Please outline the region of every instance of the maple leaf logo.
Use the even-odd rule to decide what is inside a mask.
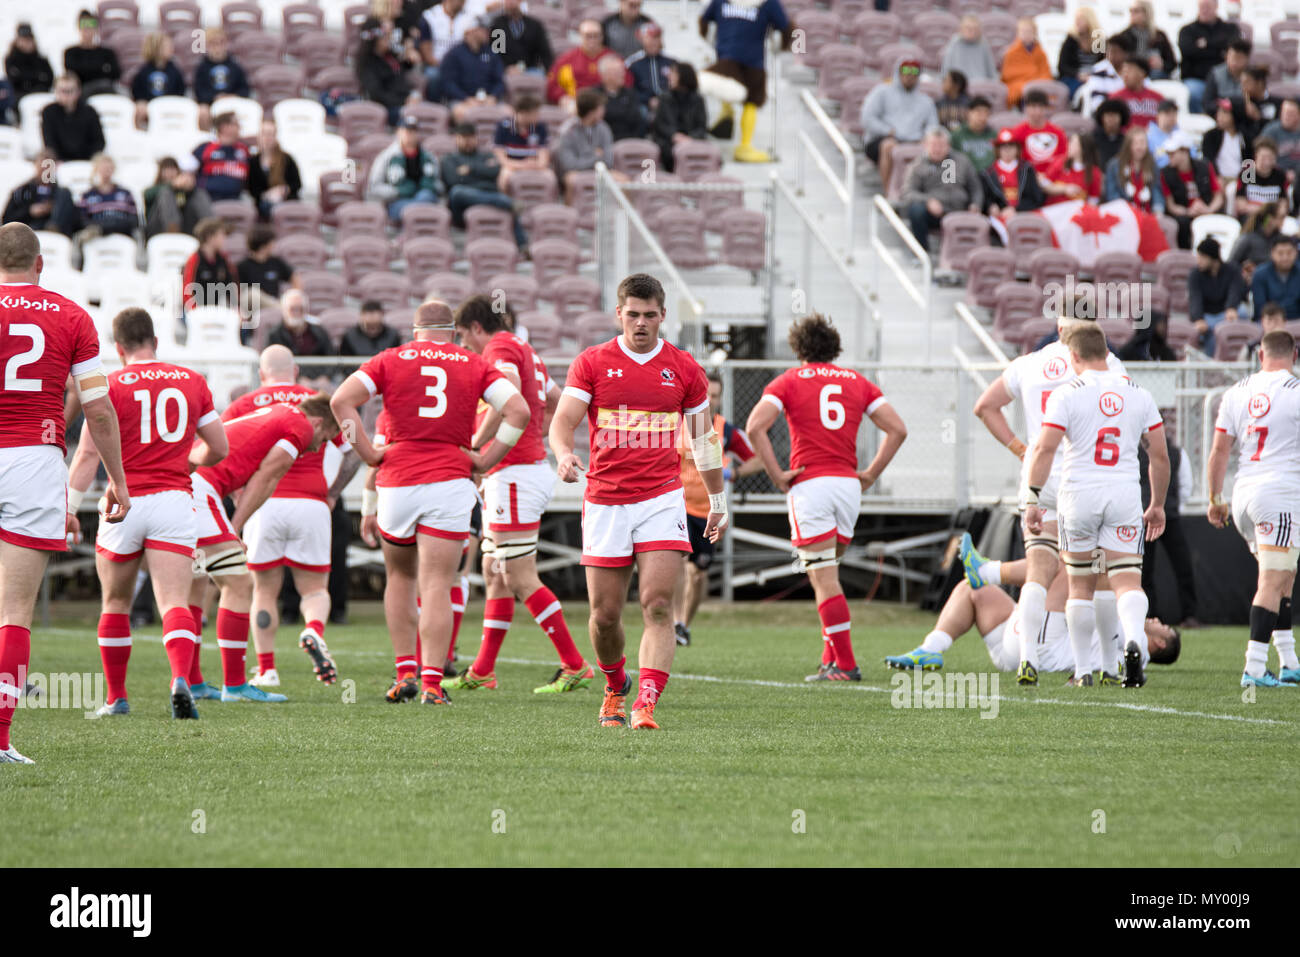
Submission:
[[[1084,235],[1094,234],[1099,235],[1109,234],[1112,228],[1122,222],[1121,218],[1110,213],[1101,213],[1097,207],[1085,203],[1071,218],[1071,222],[1079,226],[1080,232]]]

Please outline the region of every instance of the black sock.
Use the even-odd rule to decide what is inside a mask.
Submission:
[[[1278,617],[1278,613],[1257,605],[1252,605],[1250,611],[1250,640],[1268,645],[1271,640],[1271,635]]]
[[[1292,627],[1292,618],[1291,601],[1290,597],[1283,597],[1280,602],[1276,620],[1274,627],[1274,631],[1289,631]]]

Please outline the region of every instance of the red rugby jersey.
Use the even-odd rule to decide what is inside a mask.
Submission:
[[[523,397],[529,406],[530,420],[521,438],[500,463],[489,474],[511,465],[536,463],[546,458],[546,448],[541,431],[546,409],[546,397],[550,380],[545,364],[528,343],[509,332],[501,331],[493,335],[481,356],[497,370],[513,372],[519,379]]]
[[[790,469],[805,468],[794,480],[792,484],[823,476],[854,477],[858,472],[857,437],[863,417],[868,416],[886,401],[878,387],[859,373],[827,363],[801,365],[780,375],[765,388],[762,401],[774,402],[785,414],[791,438]]]
[[[326,451],[323,445],[318,451],[302,453],[277,485],[271,498],[304,498],[327,502],[329,485],[324,471]],[[317,390],[294,383],[282,383],[264,386],[244,394],[231,403],[222,414],[223,421],[230,421],[273,403],[287,403],[296,405]],[[340,433],[330,442],[342,452],[351,447]]]
[[[217,465],[198,469],[197,473],[209,482],[219,494],[224,497],[243,487],[257,470],[273,447],[281,447],[296,459],[309,448],[314,438],[314,430],[307,418],[296,405],[271,404],[225,424],[230,449],[229,455]]]
[[[124,470],[128,488],[133,496],[173,490],[187,492],[191,489],[188,457],[198,428],[218,419],[208,384],[202,375],[185,367],[157,360],[134,362],[108,375],[110,398],[118,416]]]

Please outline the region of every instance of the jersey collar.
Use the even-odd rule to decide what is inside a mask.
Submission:
[[[655,347],[651,352],[644,354],[636,353],[628,348],[621,333],[616,340],[620,348],[627,357],[640,365],[645,365],[659,355],[662,350],[665,341],[660,337]]]

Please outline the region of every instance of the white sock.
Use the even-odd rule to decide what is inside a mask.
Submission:
[[[952,646],[954,639],[948,634],[942,631],[936,629],[927,635],[921,644],[922,649],[928,652],[941,654],[946,651]]]
[[[1046,589],[1040,583],[1028,582],[1022,587],[1019,602],[1020,643],[1020,659],[1029,663],[1036,669],[1038,665],[1037,639],[1046,619]]]
[[[1075,664],[1074,675],[1078,677],[1091,673],[1092,653],[1092,638],[1095,627],[1095,614],[1092,601],[1088,599],[1068,599],[1065,611],[1070,642]]]
[[[1247,646],[1245,668],[1246,674],[1256,678],[1262,678],[1267,669],[1268,653],[1268,643],[1249,641]]]
[[[982,564],[979,568],[979,574],[988,585],[993,586],[1000,586],[1002,583],[1001,573],[1002,561],[991,560]]]
[[[1272,635],[1273,643],[1278,652],[1283,667],[1289,669],[1300,668],[1300,661],[1297,657],[1295,650],[1295,637],[1291,630],[1284,631],[1274,631]]]
[[[1130,641],[1136,642],[1140,650],[1143,667],[1150,661],[1145,630],[1145,621],[1149,606],[1148,598],[1141,589],[1133,589],[1119,596],[1116,603],[1125,645]]]
[[[1118,664],[1122,657],[1123,651],[1121,640],[1121,624],[1119,619],[1115,593],[1110,590],[1094,592],[1093,602],[1096,621],[1096,629],[1101,660],[1101,670],[1113,674],[1118,674]]]

